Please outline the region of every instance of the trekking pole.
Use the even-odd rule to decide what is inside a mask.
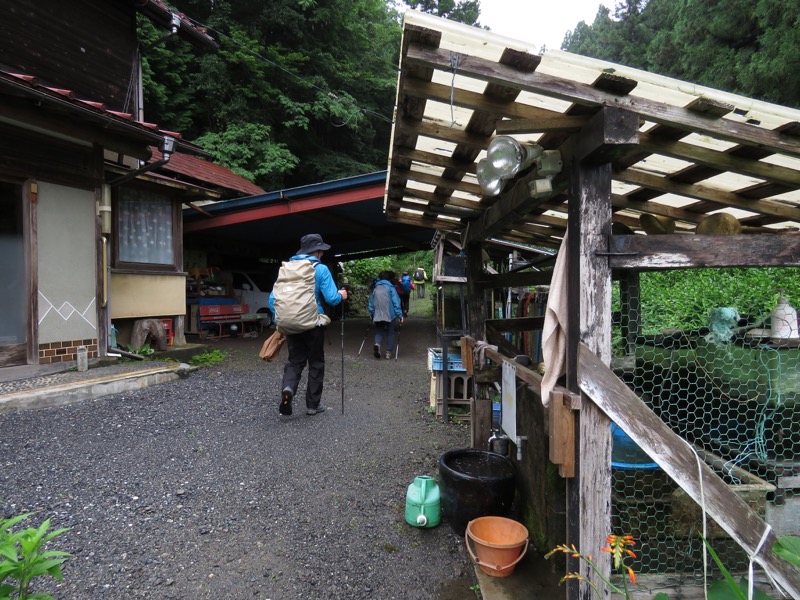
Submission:
[[[342,308],[341,311],[341,407],[342,415],[344,415],[345,388],[344,365],[344,322],[345,318],[344,305],[344,300],[341,303]]]
[[[372,321],[370,320],[359,350],[358,355],[359,357],[361,353],[370,330],[371,329]]]
[[[396,344],[395,342],[396,348],[395,358],[396,362],[398,360],[399,350],[399,344],[401,324],[397,329],[396,336]]]

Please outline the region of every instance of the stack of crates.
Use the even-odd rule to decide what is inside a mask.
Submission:
[[[458,409],[455,413],[449,414],[454,420],[469,421],[470,417],[470,412],[472,384],[472,377],[468,376],[462,363],[460,354],[448,352],[448,360],[447,365],[449,385],[448,412],[454,409]],[[441,348],[428,348],[428,368],[431,372],[430,406],[435,409],[437,418],[443,416],[444,381],[443,376],[443,360]]]
[[[165,336],[168,346],[174,346],[173,318],[162,318],[161,322],[164,329]]]

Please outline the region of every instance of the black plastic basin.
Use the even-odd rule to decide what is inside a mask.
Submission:
[[[515,468],[513,462],[506,457],[495,453],[476,449],[459,449],[449,451],[440,456],[439,464],[441,500],[442,511],[455,532],[460,535],[464,535],[469,521],[484,516],[507,516],[511,509],[515,492]]]

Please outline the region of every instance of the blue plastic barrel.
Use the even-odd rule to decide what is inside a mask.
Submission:
[[[628,470],[647,470],[658,469],[659,465],[652,460],[617,424],[612,422],[612,468]]]

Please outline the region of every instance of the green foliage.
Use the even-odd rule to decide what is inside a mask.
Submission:
[[[778,289],[785,289],[785,294],[790,303],[797,307],[800,303],[800,268],[765,268],[761,269],[699,269],[644,273],[641,277],[641,289],[642,309],[641,321],[643,334],[650,335],[672,328],[688,330],[708,326],[708,316],[712,309],[729,305],[732,298],[746,299],[747,304],[735,307],[743,317],[748,317],[754,322],[768,315],[776,303]]]
[[[351,284],[369,286],[377,275],[384,270],[394,271],[398,277],[406,271],[413,276],[413,271],[420,266],[424,268],[430,281],[433,271],[433,251],[424,251],[377,257],[349,261],[343,265],[345,277],[349,279]]]
[[[233,123],[226,130],[219,133],[207,132],[195,141],[212,155],[214,161],[229,168],[235,173],[253,182],[258,181],[267,188],[280,186],[283,176],[299,164],[299,159],[290,152],[285,144],[275,143],[271,140],[271,127],[256,123]]]
[[[126,347],[127,351],[141,356],[146,356],[151,355],[155,353],[155,348],[151,347],[149,343],[145,343],[144,345],[139,348],[135,348],[129,344]]]
[[[800,537],[796,536],[783,536],[774,544],[772,549],[774,553],[797,567],[800,567]]]
[[[795,77],[791,67],[800,61],[800,30],[797,26],[798,0],[752,0],[625,0],[618,3],[613,15],[601,6],[592,25],[581,22],[565,38],[562,49],[741,94],[791,106],[800,106],[800,81]]]
[[[35,600],[53,600],[51,596],[40,593],[30,593],[29,589],[32,581],[37,577],[49,575],[57,579],[62,579],[61,566],[71,554],[60,551],[45,551],[44,546],[54,538],[69,530],[64,528],[50,531],[50,519],[45,520],[38,528],[31,527],[16,532],[12,529],[22,521],[30,517],[32,512],[7,519],[0,519],[0,600]]]
[[[173,0],[174,7],[199,21],[219,43],[219,50],[197,57],[179,38],[171,38],[147,48],[145,74],[147,118],[163,128],[178,130],[188,139],[197,140],[217,161],[268,190],[372,172],[386,168],[396,83],[396,68],[401,36],[397,11],[382,0],[334,0],[318,1],[276,0],[267,4],[241,0],[209,3],[201,0]],[[155,41],[158,34],[154,32],[144,39]]]
[[[189,362],[194,365],[201,366],[210,366],[224,361],[226,357],[225,353],[219,350],[214,350],[204,353],[192,356]]]
[[[448,19],[454,21],[471,25],[477,25],[480,14],[480,0],[419,0],[412,2],[406,2],[410,8]]]

